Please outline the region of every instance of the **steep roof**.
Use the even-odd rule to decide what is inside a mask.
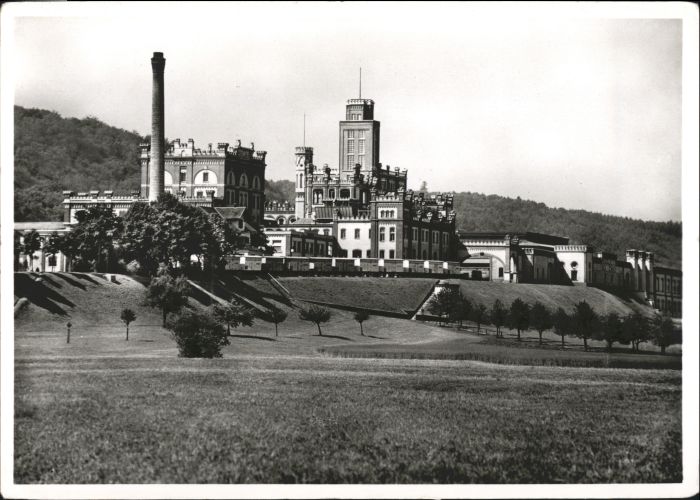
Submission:
[[[245,213],[246,207],[214,207],[214,209],[222,218],[226,220],[235,219],[242,219]]]

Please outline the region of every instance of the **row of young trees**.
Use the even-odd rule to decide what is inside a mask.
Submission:
[[[44,250],[47,255],[61,252],[71,260],[75,269],[113,269],[117,261],[126,262],[137,261],[143,274],[155,276],[160,266],[181,267],[186,273],[191,266],[191,256],[196,256],[196,267],[208,267],[211,271],[224,265],[224,257],[247,243],[234,229],[216,214],[208,214],[199,208],[182,203],[173,195],[165,192],[155,203],[136,202],[123,217],[115,215],[110,207],[98,205],[76,213],[77,222],[70,231],[63,234],[55,233],[45,239]],[[29,254],[39,249],[38,234],[30,232],[25,236],[23,245],[15,244],[15,252]],[[263,235],[254,237],[251,245],[265,247],[265,240]]]
[[[639,351],[639,346],[642,342],[650,341],[659,346],[663,354],[668,346],[681,341],[681,333],[675,327],[671,317],[658,315],[651,320],[638,313],[621,316],[614,312],[604,315],[598,315],[585,300],[576,304],[572,313],[568,313],[561,307],[552,312],[539,302],[535,302],[532,306],[517,298],[507,308],[498,298],[489,309],[481,303],[473,303],[457,289],[445,289],[436,294],[428,305],[428,313],[439,317],[442,322],[457,323],[461,326],[464,320],[475,322],[479,333],[482,325],[489,324],[496,327],[496,337],[503,337],[502,329],[504,326],[516,331],[519,341],[523,331],[533,330],[538,332],[540,345],[544,331],[552,330],[561,337],[561,344],[563,349],[565,336],[574,336],[583,340],[585,350],[588,350],[588,339],[606,341],[608,351],[616,343],[632,346],[633,351]]]

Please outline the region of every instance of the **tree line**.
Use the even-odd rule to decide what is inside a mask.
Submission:
[[[78,271],[124,271],[127,264],[133,263],[137,271],[148,276],[154,276],[161,265],[180,268],[186,273],[198,270],[212,271],[221,269],[225,264],[225,257],[238,249],[249,246],[268,252],[265,236],[261,234],[252,235],[250,243],[216,213],[208,214],[199,208],[182,203],[173,195],[164,192],[155,203],[135,202],[123,217],[115,215],[110,207],[97,205],[76,213],[77,223],[66,233],[54,233],[45,238],[43,249],[46,255],[51,256],[61,252],[70,260],[72,269]],[[15,234],[15,255],[24,254],[30,256],[41,247],[37,231],[28,231],[20,244],[19,232]]]
[[[572,336],[582,339],[586,352],[589,348],[588,340],[596,340],[605,341],[608,351],[612,350],[613,344],[631,345],[633,352],[639,352],[640,343],[650,341],[660,347],[662,354],[666,353],[666,348],[670,345],[681,342],[681,330],[677,329],[669,316],[657,315],[650,319],[638,313],[621,316],[614,312],[603,315],[597,314],[585,300],[576,304],[571,314],[560,307],[555,311],[551,311],[538,301],[531,305],[518,298],[507,307],[498,298],[489,309],[484,304],[473,302],[463,295],[459,289],[444,288],[431,298],[427,306],[427,311],[438,318],[441,323],[457,323],[460,327],[465,320],[475,323],[479,334],[483,325],[493,325],[496,330],[496,337],[503,338],[503,326],[515,330],[519,342],[523,331],[533,330],[538,333],[540,346],[544,331],[551,330],[561,338],[561,348],[565,348],[565,336]]]

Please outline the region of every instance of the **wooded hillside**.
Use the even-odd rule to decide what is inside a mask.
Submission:
[[[119,193],[126,193],[138,188],[139,178],[138,144],[147,139],[139,134],[107,125],[94,118],[64,118],[53,111],[15,107],[15,221],[62,220],[62,190],[111,189]],[[623,257],[626,248],[636,248],[655,252],[658,263],[681,267],[682,226],[680,222],[652,222],[585,211],[554,208],[532,201],[466,192],[454,194],[454,201],[459,231],[530,231],[570,237],[573,243],[587,243]],[[267,180],[265,197],[269,200],[294,201],[294,182],[286,180]]]

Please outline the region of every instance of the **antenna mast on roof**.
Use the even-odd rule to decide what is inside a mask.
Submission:
[[[361,68],[360,66],[359,73],[359,99],[361,99],[361,77],[362,75]]]
[[[305,118],[306,116],[304,112],[303,127],[303,145],[305,148]]]

